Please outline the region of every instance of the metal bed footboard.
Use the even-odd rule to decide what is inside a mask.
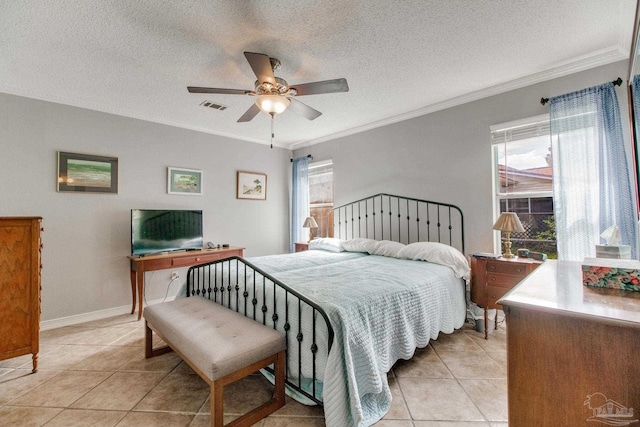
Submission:
[[[260,269],[239,256],[190,267],[187,274],[187,297],[200,296],[211,300],[263,324],[285,333],[287,344],[287,384],[297,391],[318,404],[322,404],[321,378],[316,378],[324,371],[324,365],[319,366],[319,360],[325,360],[333,343],[334,331],[324,310],[316,303]],[[326,342],[320,342],[320,332],[326,331]],[[319,351],[326,353],[324,359],[319,359]]]

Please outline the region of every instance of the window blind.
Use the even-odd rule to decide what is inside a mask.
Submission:
[[[526,119],[526,121],[520,121],[512,122],[491,126],[491,145],[502,144],[508,142],[533,138],[550,134],[550,121],[548,115],[544,115],[533,118]]]

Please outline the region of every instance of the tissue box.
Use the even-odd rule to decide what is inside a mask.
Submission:
[[[629,291],[636,291],[640,292],[640,261],[634,260],[625,260],[594,258],[585,258],[582,267],[583,284],[590,287],[607,288],[617,289]]]
[[[625,259],[630,259],[631,255],[630,246],[626,245],[596,245],[596,257],[599,258]]]

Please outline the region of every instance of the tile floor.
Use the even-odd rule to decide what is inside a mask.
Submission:
[[[138,427],[209,426],[208,386],[183,362],[173,353],[146,360],[144,356],[144,324],[135,320],[135,316],[121,316],[42,332],[38,374],[31,374],[31,355],[0,361],[0,426],[99,426]],[[496,330],[487,341],[469,325],[450,335],[442,334],[425,349],[419,349],[411,360],[398,362],[388,376],[394,399],[391,409],[376,427],[503,427],[507,426],[506,335],[504,329]],[[262,376],[256,374],[229,386],[225,391],[225,422],[270,398],[271,386]],[[317,407],[307,407],[287,398],[287,405],[256,425],[264,427],[305,426],[324,426],[323,411]]]

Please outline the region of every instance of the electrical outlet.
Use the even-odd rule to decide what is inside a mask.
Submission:
[[[173,271],[175,272],[172,272],[171,276],[171,280],[175,280],[180,278],[178,277],[180,277],[178,272],[177,271]]]

